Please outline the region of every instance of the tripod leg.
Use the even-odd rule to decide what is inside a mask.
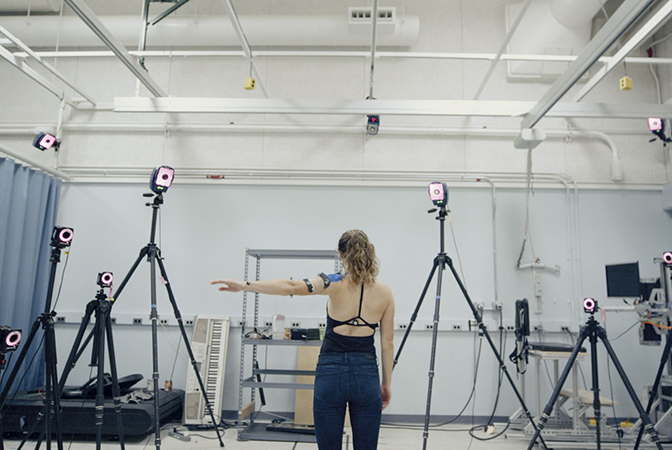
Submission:
[[[570,372],[581,349],[581,347],[590,332],[589,327],[584,327],[581,331],[575,346],[559,379],[549,401],[540,417],[535,433],[528,447],[528,450],[532,450],[532,449],[540,435],[553,410],[554,405]]]
[[[665,347],[662,354],[661,359],[655,381],[649,393],[649,398],[646,410],[646,414],[650,414],[655,400],[656,394],[660,385],[665,366],[670,357],[670,352],[672,349],[672,329],[667,334]],[[642,425],[639,429],[635,445],[633,450],[638,450],[643,435],[644,429]]]
[[[96,354],[97,376],[95,408],[96,442],[96,449],[100,450],[102,445],[102,430],[104,414],[104,399],[105,401],[104,390],[105,377],[104,368],[105,340],[104,324],[105,314],[99,308],[95,326],[96,335],[94,342],[97,346],[97,350]]]
[[[396,354],[393,363],[393,367],[395,367],[397,363],[413,325],[414,324],[427,292],[438,266],[440,265],[438,255],[434,260],[433,266],[430,272],[430,274],[425,284],[415,309],[410,319],[410,321]]]
[[[90,319],[95,309],[97,302],[93,299],[87,306],[79,328],[78,333],[71,349],[71,351],[62,372],[59,384],[59,391],[62,392],[70,372],[75,366],[78,359],[78,354],[83,336],[90,322]]]
[[[596,442],[597,450],[601,450],[601,404],[599,396],[599,385],[597,351],[597,336],[595,332],[591,332],[590,335],[591,357],[592,390],[593,392],[593,407],[596,423]]]
[[[106,320],[106,328],[107,336],[108,354],[110,365],[110,372],[112,379],[112,385],[115,413],[117,418],[118,434],[121,449],[125,450],[125,443],[123,431],[122,413],[121,408],[120,392],[116,362],[116,357],[114,348],[111,319],[108,313]]]
[[[155,447],[159,450],[161,442],[160,433],[159,395],[159,376],[158,353],[158,330],[157,326],[158,320],[158,316],[156,296],[156,263],[161,261],[157,253],[158,249],[154,247],[152,252],[149,253],[150,263],[150,284],[151,306],[150,316],[152,331],[153,376],[154,415]]]
[[[521,394],[516,386],[514,381],[507,369],[505,362],[499,352],[496,345],[490,335],[482,321],[481,315],[471,299],[465,287],[456,271],[450,258],[447,258],[447,262],[454,277],[478,324],[478,326],[482,332],[499,363],[499,367],[505,375],[515,394],[527,418],[536,430],[539,431],[535,422]],[[537,432],[537,436],[545,449],[546,447],[543,437],[539,436]]]
[[[435,362],[436,347],[438,334],[438,329],[442,283],[443,273],[443,263],[439,263],[434,266],[438,265],[437,291],[436,296],[433,326],[432,341],[430,360],[430,366],[428,376],[428,387],[426,408],[424,429],[423,436],[423,450],[425,450],[427,446],[431,404],[433,385]]]
[[[659,450],[663,450],[658,433],[652,423],[648,414],[644,409],[628,378],[613,349],[606,336],[606,331],[601,327],[597,327],[598,336],[602,341],[628,392],[635,406],[639,413],[642,424]]]
[[[121,283],[117,288],[114,298],[117,299],[130,279],[137,268],[139,264],[142,260],[144,258],[148,255],[150,246],[149,245],[142,248],[139,254],[131,268]]]
[[[157,258],[158,265],[165,285],[174,314],[179,326],[189,357],[203,396],[208,413],[212,421],[221,447],[225,447],[221,437],[218,425],[219,421],[216,420],[213,412],[211,404],[205,392],[207,392],[198,368],[198,364],[193,353],[183,322],[182,318],[169,281],[165,268],[161,259]],[[217,414],[221,414],[220,410]]]
[[[45,350],[46,372],[46,394],[45,403],[47,407],[46,433],[47,439],[47,448],[50,449],[51,439],[51,433],[52,417],[54,422],[58,449],[63,450],[63,445],[60,427],[60,395],[57,371],[57,357],[53,317],[49,315],[46,320],[45,327]]]

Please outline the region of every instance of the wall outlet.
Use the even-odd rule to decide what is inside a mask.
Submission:
[[[184,324],[188,326],[193,326],[194,322],[193,320],[186,320],[185,319]]]
[[[160,324],[165,325],[169,324],[168,323],[168,319],[160,319]]]
[[[57,316],[56,318],[56,322],[60,323],[64,323],[65,321],[65,317],[63,316]]]
[[[407,328],[407,324],[398,324],[397,327],[398,330],[406,330]]]
[[[133,318],[133,319],[132,323],[134,324],[141,325],[142,323],[142,318]]]
[[[432,324],[426,324],[425,326],[425,330],[432,330],[434,329],[434,325]]]
[[[453,324],[452,326],[452,330],[455,331],[460,331],[462,330],[462,326],[459,324]]]
[[[294,328],[300,328],[300,322],[291,322],[291,327]]]
[[[116,317],[111,317],[110,319],[112,324],[116,324]]]
[[[265,323],[264,321],[264,326],[266,327],[270,327],[272,326],[272,322],[270,321],[266,321]]]
[[[319,322],[318,324],[318,328],[326,328],[326,323],[324,322]]]
[[[505,327],[506,331],[515,331],[515,327],[511,325],[506,325]]]

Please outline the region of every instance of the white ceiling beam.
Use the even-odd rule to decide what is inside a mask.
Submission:
[[[350,115],[460,116],[522,117],[535,106],[535,102],[523,101],[430,100],[392,100],[380,99],[373,102],[369,100],[341,100],[323,99],[319,100],[222,98],[176,98],[116,97],[113,104],[113,112],[166,113],[220,113],[255,114],[305,114]],[[631,118],[664,117],[672,116],[672,105],[655,104],[585,103],[566,102],[557,104],[548,112],[547,117],[576,118]]]
[[[234,8],[231,0],[222,0],[228,16],[233,27],[241,43],[244,53],[250,64],[251,69],[250,72],[256,77],[255,79],[263,93],[265,97],[269,97],[261,81],[260,75],[253,60],[252,50],[246,37]]]
[[[126,49],[112,34],[96,16],[90,8],[81,0],[63,0],[102,41],[152,94],[157,97],[163,97],[168,96],[163,90],[149,75],[145,70],[129,53]]]
[[[623,61],[628,54],[635,49],[661,26],[668,16],[672,11],[672,0],[668,0],[666,4],[653,15],[618,51],[615,55],[609,58],[607,62],[584,86],[571,100],[577,102],[582,99],[609,73],[619,64]]]
[[[0,25],[0,33],[6,37],[12,43],[18,47],[28,56],[34,59],[39,64],[55,76],[79,95],[95,106],[96,104],[92,97],[88,95],[78,88],[72,83],[53,66],[42,59],[40,55],[39,55],[31,49],[20,40],[14,36],[7,30]]]
[[[530,112],[526,115],[521,124],[521,129],[534,127],[546,114],[584,74],[613,44],[656,0],[625,0],[618,9],[604,25],[596,35],[580,53],[577,58],[542,97]]]

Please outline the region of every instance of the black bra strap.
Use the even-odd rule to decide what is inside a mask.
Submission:
[[[356,317],[361,318],[361,314],[362,308],[363,300],[364,284],[362,284],[361,289],[360,298],[358,316]]]

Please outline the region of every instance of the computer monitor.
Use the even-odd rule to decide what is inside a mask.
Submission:
[[[624,264],[612,265],[606,265],[607,297],[634,297],[639,298],[641,294],[639,271],[638,262]]]

